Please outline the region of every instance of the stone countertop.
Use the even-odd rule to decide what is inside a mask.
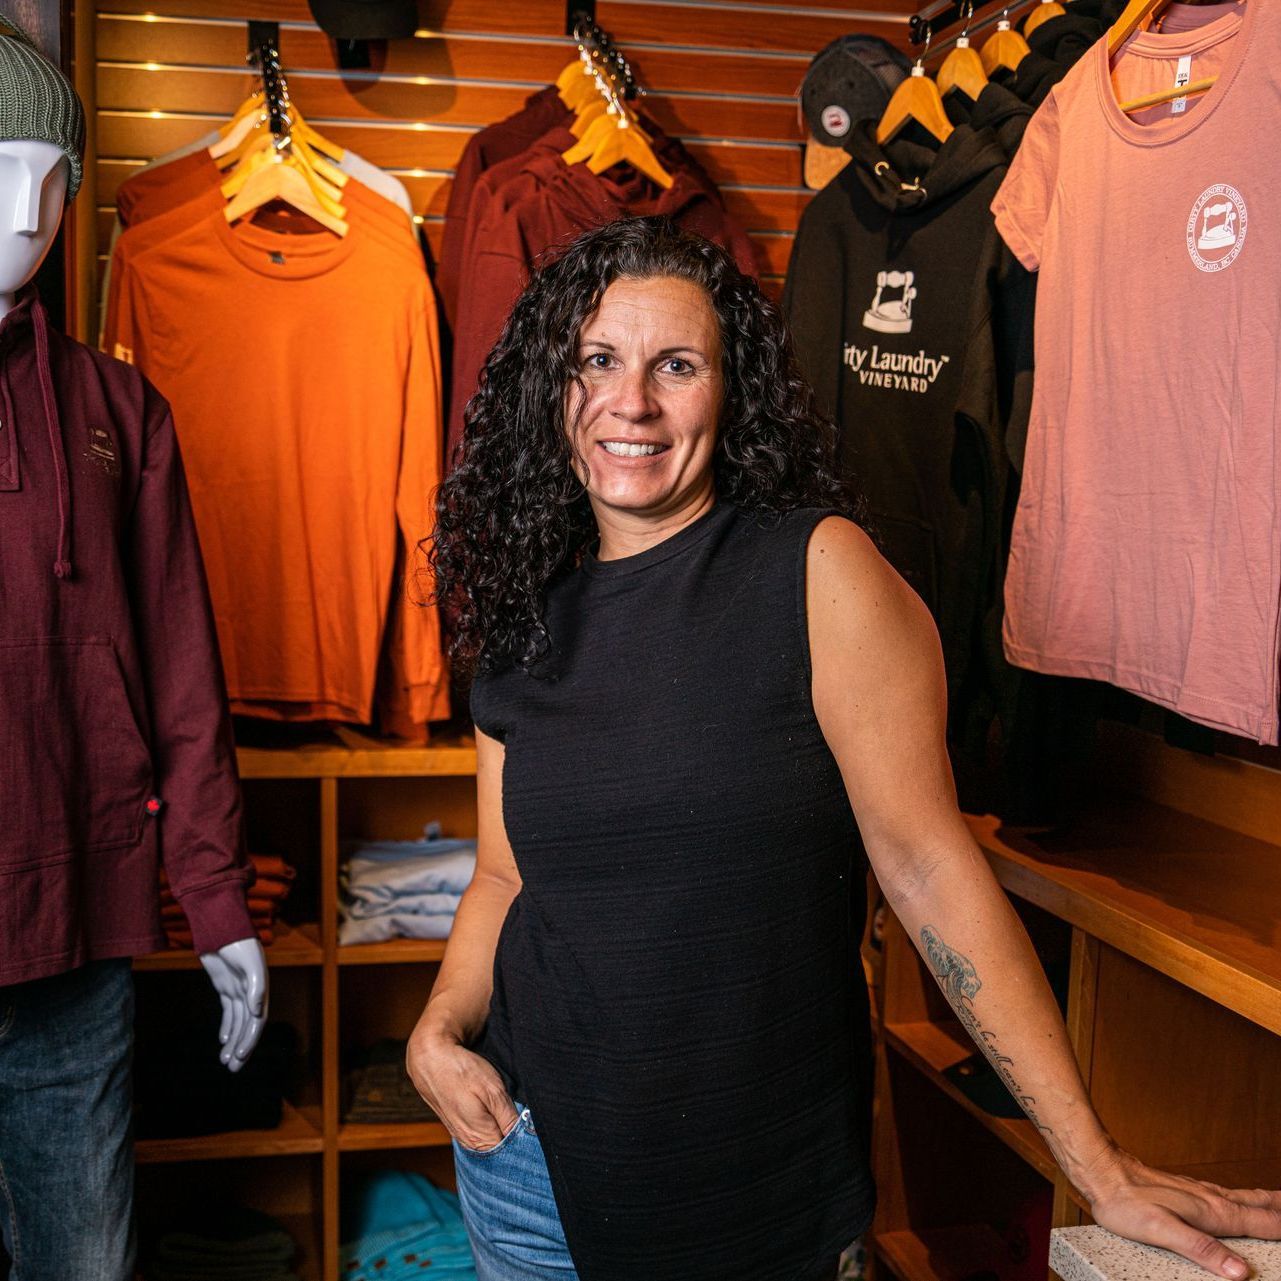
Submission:
[[[1126,1240],[1096,1225],[1055,1229],[1051,1234],[1050,1267],[1065,1281],[1213,1281],[1213,1274],[1168,1251]],[[1281,1242],[1226,1237],[1224,1243],[1253,1266],[1255,1281],[1281,1281]]]

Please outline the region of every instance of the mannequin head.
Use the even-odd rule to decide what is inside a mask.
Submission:
[[[59,225],[68,186],[70,167],[64,151],[53,143],[40,140],[0,140],[0,316],[12,308],[16,291],[32,278],[49,250]]]

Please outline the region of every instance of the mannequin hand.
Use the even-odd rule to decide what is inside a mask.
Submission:
[[[1218,1276],[1237,1281],[1250,1275],[1248,1264],[1216,1238],[1222,1236],[1281,1240],[1281,1191],[1227,1189],[1213,1184],[1152,1169],[1121,1149],[1111,1148],[1092,1169],[1087,1182],[1092,1216],[1097,1224],[1121,1236],[1172,1251]]]
[[[219,1034],[221,1062],[233,1072],[241,1070],[257,1043],[267,1018],[269,995],[265,955],[259,939],[253,938],[235,941],[213,952],[201,954],[200,959],[218,994],[222,1008],[222,1019]]]
[[[415,1088],[462,1146],[476,1150],[496,1147],[517,1119],[518,1115],[497,1072],[487,1060],[445,1036],[427,1034],[420,1025],[411,1038],[407,1047],[406,1068]]]

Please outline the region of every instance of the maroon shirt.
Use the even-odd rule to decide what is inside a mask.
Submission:
[[[0,858],[0,986],[55,974],[99,958],[137,955],[163,946],[158,891],[159,857],[190,924],[198,953],[254,936],[244,895],[252,874],[243,847],[239,784],[213,619],[177,443],[167,403],[135,370],[51,329],[39,300],[28,289],[0,323]]]
[[[457,165],[446,210],[444,232],[435,278],[438,298],[451,328],[456,319],[470,197],[478,178],[493,165],[520,154],[552,128],[572,120],[572,115],[562,102],[554,85],[529,95],[524,106],[514,115],[482,129],[469,140]]]

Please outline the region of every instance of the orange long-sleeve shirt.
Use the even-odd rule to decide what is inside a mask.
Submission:
[[[344,239],[330,233],[284,234],[244,224],[231,227],[220,210],[210,210],[138,253],[119,255],[107,349],[131,358],[171,400],[187,466],[233,710],[273,719],[371,720],[376,672],[393,593],[405,593],[394,567],[431,532],[433,491],[439,479],[441,387],[434,301],[425,272],[408,261],[403,249],[355,218]],[[437,611],[405,598],[394,641],[402,702],[418,724],[448,715],[448,692]]]

